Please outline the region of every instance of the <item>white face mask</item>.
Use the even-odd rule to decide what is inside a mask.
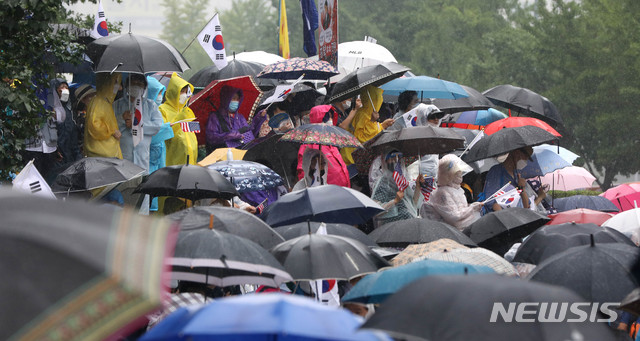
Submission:
[[[158,105],[162,104],[163,96],[163,95],[161,92],[157,97],[155,101],[157,105]]]
[[[60,97],[60,101],[63,102],[67,102],[69,100],[69,96],[70,94],[68,89],[62,89],[61,92]]]
[[[344,110],[348,110],[351,106],[351,101],[349,100],[344,102],[344,107],[343,105]]]
[[[113,94],[117,94],[120,88],[120,85],[116,83],[117,84],[114,84],[113,90]]]
[[[186,93],[184,93],[179,96],[179,100],[180,104],[185,104],[188,98],[188,94]]]
[[[129,95],[134,98],[137,98],[142,97],[142,96],[144,92],[144,88],[143,88],[139,86],[131,86],[129,90]]]
[[[524,169],[527,165],[527,161],[525,160],[518,160],[516,164],[516,168],[519,170],[520,170]]]
[[[454,176],[452,180],[453,184],[460,185],[462,183],[463,179],[463,177],[462,172],[457,172]]]

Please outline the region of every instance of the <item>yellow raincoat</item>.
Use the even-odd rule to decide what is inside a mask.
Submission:
[[[369,85],[361,90],[360,95],[362,103],[362,107],[357,110],[352,123],[354,136],[362,143],[364,143],[375,136],[383,130],[381,124],[375,121],[371,121],[373,110],[379,111],[383,101],[383,97],[382,96],[383,90],[374,86]],[[342,148],[341,153],[343,159],[347,165],[354,163],[351,153],[354,151],[354,148]]]
[[[114,132],[119,131],[118,126],[112,105],[116,95],[114,92],[114,86],[121,83],[121,73],[110,74],[104,73],[100,73],[96,75],[96,96],[90,103],[87,112],[84,137],[84,152],[86,156],[93,157],[116,157],[122,159],[122,155],[119,140],[113,136]]]
[[[166,147],[166,165],[182,165],[186,164],[188,155],[189,164],[197,164],[198,146],[196,134],[192,132],[183,132],[179,123],[172,126],[174,137],[165,141]],[[186,107],[186,103],[179,103],[180,92],[184,87],[189,86],[192,93],[194,88],[190,83],[183,79],[174,72],[167,87],[165,95],[165,102],[159,108],[165,122],[172,123],[183,120],[196,118],[193,112],[190,108]]]

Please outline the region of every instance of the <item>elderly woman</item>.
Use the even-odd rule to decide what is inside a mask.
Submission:
[[[464,192],[461,186],[463,175],[473,170],[457,156],[452,154],[448,154],[441,158],[438,164],[438,187],[431,195],[429,202],[422,207],[426,212],[430,211],[442,220],[460,230],[462,230],[480,217],[480,212],[483,204],[479,202],[468,204]]]

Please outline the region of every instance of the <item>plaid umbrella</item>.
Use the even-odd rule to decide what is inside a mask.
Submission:
[[[317,123],[319,124],[308,124],[302,125],[284,134],[279,141],[295,142],[303,144],[315,144],[333,146],[340,148],[362,148],[362,145],[355,136],[343,129],[332,125]]]
[[[163,279],[168,279],[164,260],[172,255],[177,231],[168,220],[140,216],[128,208],[118,209],[114,207],[90,205],[81,202],[52,200],[0,189],[0,252],[2,281],[0,299],[3,304],[0,322],[0,340],[86,340],[121,339],[145,323],[144,316],[160,306],[163,293]]]
[[[482,248],[475,248],[473,249],[457,249],[441,252],[436,252],[430,253],[424,256],[425,259],[432,259],[463,263],[475,265],[484,265],[489,267],[496,271],[496,273],[511,276],[518,276],[518,273],[513,265],[497,254],[486,249]]]
[[[220,106],[220,92],[223,86],[228,86],[241,89],[244,97],[238,111],[250,122],[263,94],[254,80],[252,76],[242,76],[234,78],[221,80],[214,80],[203,90],[194,96],[191,100],[189,106],[193,111],[201,126],[200,132],[196,134],[199,145],[204,145],[206,141],[205,131],[210,112],[216,112]]]
[[[303,75],[304,75],[304,79],[318,79],[325,80],[330,77],[339,74],[338,70],[326,61],[313,60],[296,57],[268,65],[259,73],[257,77],[262,78],[289,79],[296,79]]]
[[[399,266],[410,263],[416,259],[421,258],[432,252],[442,252],[455,249],[467,249],[469,248],[453,240],[445,238],[443,238],[432,242],[420,244],[413,244],[408,246],[401,252],[397,256],[392,259],[392,264],[395,266]]]

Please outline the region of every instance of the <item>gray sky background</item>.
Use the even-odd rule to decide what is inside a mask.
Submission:
[[[164,8],[161,4],[163,0],[124,0],[119,4],[111,0],[103,0],[102,3],[107,20],[113,22],[122,21],[122,32],[128,32],[129,23],[131,23],[132,32],[138,34],[157,38],[161,35],[164,19],[165,19]],[[98,4],[88,3],[77,3],[69,8],[79,13],[97,15]],[[225,10],[231,7],[233,0],[209,0],[211,13],[203,13],[203,16],[211,17],[216,9],[221,10]]]

